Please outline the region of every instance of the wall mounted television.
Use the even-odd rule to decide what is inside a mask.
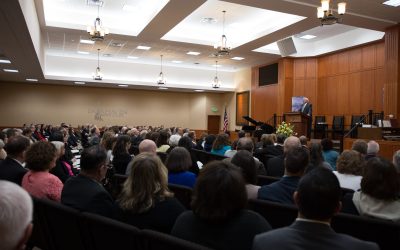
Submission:
[[[259,86],[263,86],[273,84],[277,84],[278,82],[278,63],[276,63],[262,67],[259,68]]]

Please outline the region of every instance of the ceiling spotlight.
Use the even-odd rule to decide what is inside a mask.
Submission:
[[[26,81],[35,82],[39,81],[37,80],[39,79],[27,78]]]

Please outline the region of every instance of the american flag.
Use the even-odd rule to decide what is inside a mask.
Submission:
[[[223,131],[226,132],[228,131],[228,117],[226,109],[226,108],[225,106],[224,117]]]

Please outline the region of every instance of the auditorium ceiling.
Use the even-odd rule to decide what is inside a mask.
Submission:
[[[288,38],[293,41],[297,52],[289,56],[296,57],[315,56],[382,39],[385,29],[400,22],[400,7],[391,7],[382,4],[383,0],[348,0],[346,14],[342,16],[341,24],[321,26],[315,10],[320,4],[320,0],[231,0],[225,1],[207,0],[104,0],[101,7],[97,7],[97,0],[1,0],[0,5],[0,25],[2,32],[0,40],[0,59],[10,60],[10,63],[0,63],[0,81],[9,82],[17,82],[74,85],[84,82],[86,86],[151,89],[159,89],[156,81],[161,68],[160,55],[163,55],[163,72],[167,79],[166,87],[174,91],[235,91],[234,74],[244,69],[276,62],[281,56],[276,42]],[[110,32],[103,41],[91,43],[85,27],[92,25],[99,12],[103,24]],[[227,37],[227,44],[231,49],[230,55],[223,57],[215,57],[213,45],[219,41],[223,32]],[[103,81],[92,80],[92,74],[97,66],[97,52],[100,48],[99,64],[104,75]],[[220,89],[213,89],[210,84],[216,73],[222,82]],[[6,72],[2,69],[15,69],[20,72]],[[148,46],[149,50],[142,50],[137,46]],[[331,1],[331,5],[336,9],[337,1]],[[304,35],[315,36],[311,39],[305,39]],[[224,26],[222,11],[226,11]],[[38,82],[27,81],[26,79],[38,79]]]

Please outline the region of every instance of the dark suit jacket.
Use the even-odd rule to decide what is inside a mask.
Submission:
[[[269,159],[267,165],[267,176],[282,177],[284,174],[284,169],[285,171],[284,164],[284,155],[279,155],[279,156]]]
[[[61,196],[61,203],[68,206],[72,207],[81,211],[90,212],[109,217],[111,217],[113,212],[114,206],[114,202],[111,196],[100,183],[88,177],[81,175],[69,178],[67,182],[64,185]]]
[[[302,105],[302,108],[300,110],[301,112],[307,115],[312,116],[312,104],[310,103],[306,103],[304,108],[304,110]]]
[[[376,243],[360,240],[351,236],[334,232],[330,226],[320,223],[301,221],[296,221],[290,226],[281,228],[261,234],[255,236],[253,244],[253,250],[277,249],[284,250],[317,250],[321,249],[328,250],[346,249],[359,250],[378,250],[379,248]]]
[[[21,185],[22,179],[25,174],[28,170],[23,167],[23,166],[13,159],[9,157],[6,157],[6,159],[0,163],[0,178],[1,180],[5,180],[13,182],[19,185]]]
[[[296,190],[300,179],[300,177],[296,176],[283,176],[280,180],[268,185],[262,186],[258,191],[258,199],[261,199],[270,201],[277,202],[289,205],[293,205],[294,203],[293,198],[293,194]]]

